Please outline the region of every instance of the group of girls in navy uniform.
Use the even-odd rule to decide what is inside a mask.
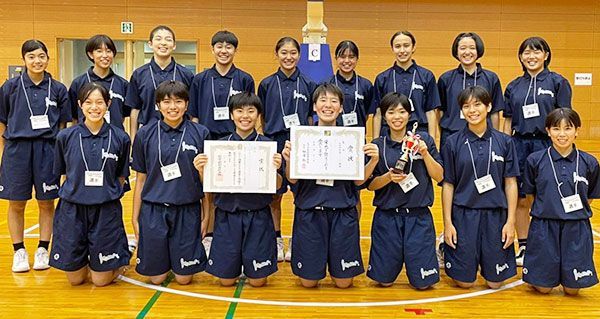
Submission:
[[[524,74],[511,82],[503,93],[498,76],[478,62],[485,52],[482,39],[475,33],[460,33],[450,49],[460,66],[442,74],[437,83],[433,73],[415,62],[416,39],[408,30],[395,33],[390,40],[394,65],[377,76],[374,83],[356,73],[360,50],[353,41],[341,41],[334,51],[338,67],[336,74],[319,86],[299,70],[300,44],[290,36],[279,39],[274,50],[280,68],[259,83],[256,95],[253,77],[233,64],[239,42],[229,31],[218,31],[210,41],[216,64],[196,75],[174,60],[175,32],[165,25],[151,31],[148,43],[154,53],[151,61],[134,71],[129,83],[111,70],[117,47],[107,35],[92,36],[86,46],[87,57],[94,65],[73,81],[69,90],[47,72],[48,48],[36,39],[23,43],[24,73],[6,82],[0,90],[0,126],[3,154],[0,172],[0,198],[9,200],[8,223],[14,248],[13,272],[29,271],[28,255],[23,242],[25,205],[34,187],[40,214],[40,237],[33,268],[40,271],[51,266],[65,271],[70,284],[78,285],[89,279],[97,286],[109,285],[127,267],[131,256],[122,219],[121,198],[128,189],[129,167],[136,171],[133,193],[133,226],[137,242],[136,271],[160,285],[172,271],[178,284],[190,284],[194,274],[205,270],[229,287],[244,273],[252,286],[262,286],[277,269],[277,261],[288,260],[303,287],[313,287],[329,273],[337,288],[351,287],[353,278],[367,270],[367,276],[385,288],[393,284],[405,264],[410,286],[420,290],[434,286],[441,278],[431,206],[434,201],[433,182],[442,186],[444,271],[458,287],[473,287],[478,271],[490,288],[499,288],[524,264],[523,279],[542,294],[561,284],[569,295],[598,282],[593,260],[593,244],[590,201],[600,197],[600,170],[597,159],[574,146],[582,120],[571,108],[572,91],[566,78],[549,70],[551,50],[544,38],[526,38],[517,51]],[[364,127],[372,114],[375,139],[364,146],[365,179],[360,181],[292,180],[288,163],[294,151],[289,141],[291,126],[315,125]],[[277,169],[277,194],[203,194],[203,169],[212,160],[203,152],[205,139],[233,141],[275,141],[278,147],[271,166]],[[376,192],[368,267],[362,264],[359,229],[360,189]],[[293,241],[285,254],[281,231],[281,197],[290,187],[294,195]],[[395,169],[407,135],[420,135],[405,171]],[[131,122],[129,135],[124,131],[123,122],[129,115]],[[498,123],[501,110],[506,122],[502,131]],[[441,138],[439,148],[434,141],[438,130]],[[515,256],[515,232],[520,243]],[[60,200],[54,213],[54,198]]]

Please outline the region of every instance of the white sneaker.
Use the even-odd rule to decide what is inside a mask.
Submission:
[[[15,272],[26,272],[30,270],[28,255],[25,249],[21,248],[14,253],[13,260],[12,271]]]
[[[203,246],[204,246],[207,258],[209,257],[209,255],[213,238],[212,236],[208,236],[210,237],[205,237],[202,241]]]
[[[284,260],[287,262],[291,262],[292,256],[292,239],[291,237],[288,244],[288,248],[285,254]]]
[[[36,270],[45,270],[49,268],[50,268],[49,263],[49,253],[46,248],[40,247],[38,247],[35,253],[34,258],[34,262],[33,269]]]
[[[526,249],[526,246],[520,246],[517,252],[516,257],[516,264],[518,267],[522,267],[523,265],[524,257]]]
[[[444,258],[444,247],[445,249],[444,240],[444,235],[442,232],[438,238],[438,243],[436,246],[436,254],[438,261],[439,268],[441,269],[445,267]]]
[[[283,262],[284,260],[284,243],[283,238],[279,237],[277,237],[277,261],[279,262]]]

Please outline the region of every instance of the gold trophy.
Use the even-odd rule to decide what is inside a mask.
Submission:
[[[412,131],[408,131],[402,142],[402,154],[396,163],[392,171],[397,174],[403,173],[407,175],[408,171],[409,165],[407,165],[418,148],[421,138],[419,134],[415,134],[418,127],[418,123],[416,121],[413,125]]]

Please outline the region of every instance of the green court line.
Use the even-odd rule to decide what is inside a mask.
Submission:
[[[139,319],[145,318],[145,317],[156,302],[160,296],[162,292],[157,290],[144,307],[139,313],[136,318]],[[161,285],[162,287],[166,287],[174,278],[174,277],[173,273],[169,273],[169,274],[166,279]]]
[[[234,317],[235,311],[237,307],[238,302],[231,302],[229,308],[225,317],[225,319],[233,319]],[[235,298],[239,298],[241,295],[245,281],[245,279],[243,278],[239,280],[239,281],[233,296]]]

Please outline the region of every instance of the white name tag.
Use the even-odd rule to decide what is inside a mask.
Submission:
[[[102,187],[103,185],[103,171],[85,171],[85,176],[84,185],[87,186],[98,187]]]
[[[111,120],[110,122],[110,112],[111,111],[107,110],[104,115],[104,118],[107,123],[110,124]]]
[[[214,107],[213,110],[213,117],[215,121],[224,120],[229,120],[229,108],[227,107]]]
[[[286,129],[288,129],[292,127],[293,126],[298,126],[300,125],[300,121],[297,113],[295,113],[283,117],[284,124]]]
[[[168,181],[182,177],[181,176],[181,172],[178,163],[175,163],[161,167],[161,170],[163,178],[164,182]]]
[[[35,115],[30,117],[31,125],[33,130],[50,128],[49,120],[48,115]]]
[[[538,103],[532,103],[534,104],[525,105],[522,107],[523,111],[523,115],[525,119],[536,117],[540,117],[540,113]]]
[[[334,186],[334,180],[324,179],[320,179],[316,180],[316,182],[317,185],[332,187]]]
[[[412,172],[408,174],[406,178],[400,182],[399,183],[400,186],[404,193],[407,193],[414,188],[419,185],[418,181]]]
[[[584,208],[580,197],[579,194],[574,194],[574,195],[563,198],[561,198],[561,201],[564,209],[566,213],[570,213]]]
[[[474,182],[479,193],[480,194],[484,193],[495,188],[496,188],[496,186],[492,177],[489,173],[488,175],[485,176],[475,180]]]
[[[343,114],[342,115],[343,125],[346,126],[353,126],[358,124],[357,113],[355,112],[351,112],[353,113]]]

